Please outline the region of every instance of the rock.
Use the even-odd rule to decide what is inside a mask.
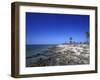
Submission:
[[[76,44],[78,45],[58,45],[54,47],[50,48],[47,50],[43,52],[40,53],[42,54],[38,54],[34,56],[32,56],[29,58],[27,60],[29,64],[26,66],[34,66],[32,67],[41,66],[55,66],[60,65],[58,66],[63,65],[74,65],[85,64],[89,64],[89,56],[90,58],[89,50],[89,46],[84,44],[79,44],[81,45]]]

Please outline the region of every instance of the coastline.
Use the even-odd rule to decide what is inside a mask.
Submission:
[[[57,45],[53,47],[49,48],[46,50],[42,52],[40,53],[42,54],[37,54],[33,56],[26,58],[26,67],[32,67],[47,66],[53,66],[68,65],[76,65],[85,64],[89,64],[89,56],[90,58],[89,51],[89,45],[87,44],[59,44],[61,45]]]

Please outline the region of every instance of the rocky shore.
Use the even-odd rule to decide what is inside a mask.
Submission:
[[[89,49],[89,45],[87,44],[68,44],[64,45],[66,44],[60,44],[62,45],[58,45],[54,47],[50,48],[49,48],[46,50],[33,56],[29,57],[26,58],[27,63],[26,66],[27,67],[32,67],[47,66],[53,66],[68,65],[76,65],[85,64],[89,64],[89,59],[90,55],[89,52],[90,54]]]

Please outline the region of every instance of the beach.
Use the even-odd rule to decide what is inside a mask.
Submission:
[[[89,48],[89,44],[58,44],[60,45],[56,45],[52,47],[47,48],[46,50],[42,51],[39,53],[32,56],[26,57],[26,67],[32,67],[47,66],[54,66],[69,65],[76,65],[89,64],[90,53],[89,50],[90,52]]]

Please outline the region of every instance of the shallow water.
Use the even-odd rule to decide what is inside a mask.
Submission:
[[[47,49],[52,47],[55,46],[54,44],[52,45],[26,45],[26,57],[36,56],[34,55],[38,54],[42,54],[42,52],[47,50]]]

